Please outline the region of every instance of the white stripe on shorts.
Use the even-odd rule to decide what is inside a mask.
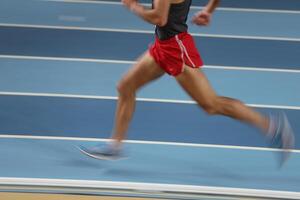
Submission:
[[[178,35],[175,36],[177,42],[180,47],[182,54],[182,59],[184,64],[185,64],[184,59],[184,55],[186,55],[186,56],[191,64],[192,64],[192,67],[195,68],[196,66],[193,62],[188,53],[186,48],[183,43],[178,37]]]

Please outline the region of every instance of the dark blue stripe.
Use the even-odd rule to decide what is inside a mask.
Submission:
[[[109,138],[112,130],[116,101],[112,100],[99,100],[49,97],[6,96],[0,96],[0,103],[1,107],[0,118],[1,123],[0,130],[0,134],[21,134],[48,136]],[[229,118],[220,116],[209,117],[195,105],[187,104],[159,103],[151,102],[138,102],[135,115],[129,131],[129,139],[175,142],[180,142],[201,143],[231,145],[252,146],[266,146],[266,142],[258,130]],[[300,112],[296,110],[285,110],[291,122],[299,139],[300,127],[298,121],[300,117]],[[263,112],[275,112],[271,109],[264,109]],[[297,148],[300,146],[298,141]]]
[[[149,44],[153,41],[154,37],[152,34],[126,33],[110,32],[89,31],[46,29],[28,28],[0,27],[0,54],[24,55],[37,56],[72,57],[79,58],[109,59],[124,60],[134,60],[147,49]],[[196,37],[195,40],[204,60],[205,64],[210,65],[242,66],[249,67],[259,67],[299,69],[300,42],[240,39]]]
[[[298,0],[221,0],[220,7],[241,8],[265,9],[286,10],[300,10],[300,1]],[[207,4],[208,0],[193,0],[193,5],[196,6],[204,6]],[[141,0],[139,2],[146,3],[150,3],[153,1],[149,0]],[[119,2],[119,0],[110,0],[108,1]],[[97,0],[100,1],[102,0]]]

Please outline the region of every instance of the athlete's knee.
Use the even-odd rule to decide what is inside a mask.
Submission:
[[[240,109],[240,104],[241,106],[242,102],[238,100],[226,97],[217,96],[214,100],[212,100],[208,103],[203,106],[204,110],[210,115],[230,115],[235,112],[236,112],[236,110]]]
[[[215,115],[219,114],[218,109],[214,108],[216,107],[210,106],[205,106],[207,107],[203,107],[204,111],[209,115]]]
[[[230,114],[235,112],[241,108],[241,106],[243,103],[239,100],[226,97],[219,97],[219,101],[221,102],[222,108],[221,106],[222,110],[221,109],[222,113],[222,114],[226,115],[230,115]]]
[[[216,100],[212,100],[208,102],[206,102],[201,104],[202,109],[209,115],[214,115],[219,114],[219,108],[218,101]]]
[[[117,85],[117,90],[120,96],[127,97],[125,96],[130,96],[135,94],[136,90],[134,86],[130,81],[125,78],[122,78]]]

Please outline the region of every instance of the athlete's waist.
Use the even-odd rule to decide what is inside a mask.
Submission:
[[[165,43],[169,43],[174,41],[175,43],[178,39],[180,40],[184,39],[186,36],[190,36],[191,35],[187,32],[189,31],[186,31],[176,34],[175,35],[163,40],[161,40],[156,34],[156,38],[157,42],[162,43],[162,44]]]
[[[176,35],[187,31],[188,30],[188,26],[185,24],[176,24],[168,23],[166,26],[162,27],[156,26],[156,28],[155,32],[159,39],[161,40],[165,40],[170,38]]]

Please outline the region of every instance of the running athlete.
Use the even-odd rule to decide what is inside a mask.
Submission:
[[[152,46],[138,59],[136,64],[123,76],[117,87],[119,95],[115,119],[115,126],[113,131],[112,140],[108,145],[90,148],[80,147],[80,150],[87,155],[99,159],[116,159],[122,156],[122,142],[126,137],[126,133],[134,112],[135,106],[136,92],[143,86],[160,77],[166,73],[174,77],[178,83],[198,104],[205,111],[210,115],[224,115],[247,123],[260,129],[270,140],[272,147],[284,149],[280,155],[280,163],[282,164],[286,159],[289,151],[294,145],[294,136],[286,116],[283,112],[275,116],[273,115],[265,116],[248,107],[241,102],[237,100],[226,97],[218,96],[212,88],[209,82],[201,68],[203,62],[198,52],[192,36],[188,33],[187,19],[192,0],[153,0],[151,9],[146,8],[136,0],[121,0],[125,7],[150,24],[156,25],[155,32],[156,39]],[[219,3],[219,0],[209,0],[208,4],[192,18],[192,22],[197,25],[207,25],[210,23],[212,14]]]

